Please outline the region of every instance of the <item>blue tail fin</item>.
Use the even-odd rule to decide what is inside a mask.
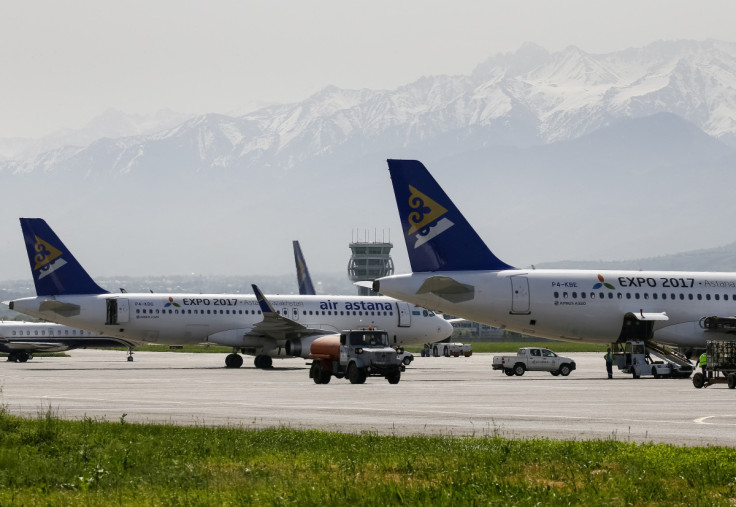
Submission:
[[[301,251],[300,246],[298,241],[293,241],[294,252],[299,290],[299,295],[315,295],[316,293],[310,277],[304,257]]]
[[[410,261],[413,272],[481,270],[501,270],[514,268],[498,259],[489,249],[427,170],[421,162],[413,160],[388,160],[389,168]]]
[[[103,294],[108,292],[98,286],[81,266],[70,252],[43,219],[33,218],[20,218],[21,226],[36,290],[38,296],[84,294]]]

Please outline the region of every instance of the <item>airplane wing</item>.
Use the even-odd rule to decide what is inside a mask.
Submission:
[[[257,286],[254,283],[252,286],[263,315],[263,321],[254,325],[248,335],[255,336],[270,337],[279,341],[307,336],[326,334],[332,332],[319,329],[306,327],[280,314],[276,311]]]
[[[26,340],[16,340],[0,339],[0,352],[19,352],[19,351],[31,353],[38,352],[59,352],[77,348],[92,347],[117,347],[132,348],[136,345],[124,339],[105,337],[85,337],[71,338],[67,337],[56,339],[49,337],[42,341]]]
[[[252,286],[261,310],[263,320],[247,328],[233,329],[222,331],[209,335],[208,340],[213,343],[217,343],[227,346],[236,346],[272,348],[283,346],[290,341],[299,341],[303,338],[316,337],[327,334],[333,334],[337,331],[314,328],[309,328],[283,315],[276,311],[257,286],[253,284]]]

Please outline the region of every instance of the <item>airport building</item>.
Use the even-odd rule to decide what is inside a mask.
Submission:
[[[394,274],[394,266],[390,254],[393,244],[389,242],[365,241],[367,242],[351,242],[349,246],[352,253],[348,265],[348,276],[353,283],[361,281],[372,281],[378,278]],[[358,294],[362,296],[378,295],[370,289],[365,287],[358,287]]]

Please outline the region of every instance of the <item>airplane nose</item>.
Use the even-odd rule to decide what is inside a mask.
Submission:
[[[443,337],[450,337],[452,334],[454,329],[451,323],[445,320],[446,321],[443,321],[441,326],[440,329],[441,332]]]

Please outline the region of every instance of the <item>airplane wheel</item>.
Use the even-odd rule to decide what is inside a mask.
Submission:
[[[27,362],[29,358],[29,354],[21,352],[21,353],[18,354],[18,358],[17,360],[22,363]]]
[[[262,354],[255,357],[254,362],[256,368],[263,369],[267,369],[272,367],[272,357]]]
[[[240,368],[243,363],[243,358],[238,354],[233,353],[226,356],[225,363],[227,368]]]
[[[438,348],[436,345],[434,348],[433,346],[433,356],[435,357],[439,357],[439,353]]]
[[[134,358],[133,360],[133,356],[128,356],[127,359],[128,362],[133,362]]]

